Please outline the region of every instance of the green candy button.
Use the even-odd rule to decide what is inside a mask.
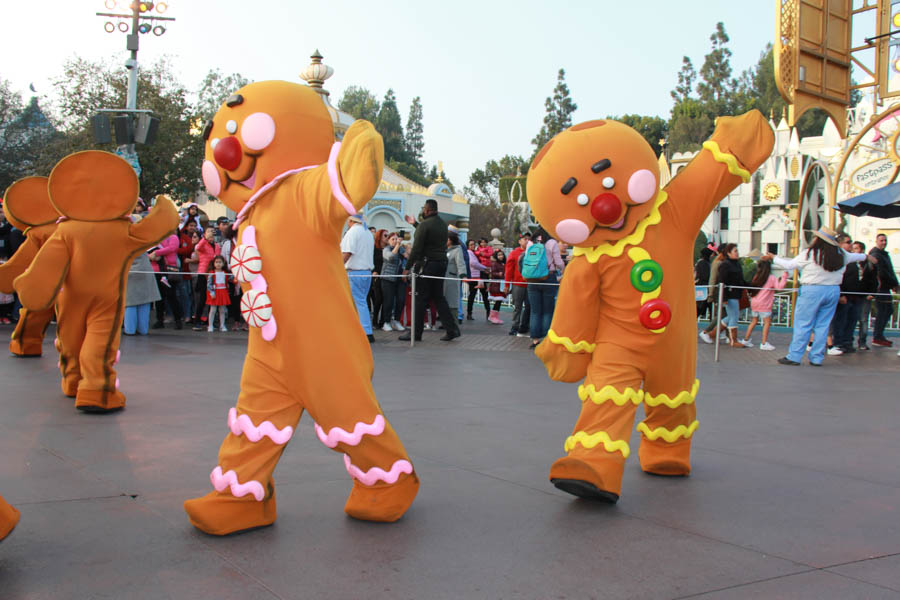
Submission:
[[[661,285],[663,278],[663,272],[661,267],[657,262],[648,259],[637,262],[632,268],[630,272],[630,281],[634,288],[643,293],[647,293],[653,291]]]

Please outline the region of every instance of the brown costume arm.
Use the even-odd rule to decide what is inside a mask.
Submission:
[[[774,133],[763,115],[755,109],[737,117],[719,117],[713,134],[695,158],[665,187],[670,207],[684,230],[694,235],[710,212],[724,197],[741,183],[749,181],[752,174],[770,155],[774,144]]]
[[[296,195],[297,209],[322,232],[332,232],[336,235],[349,215],[355,214],[372,198],[381,182],[384,164],[384,151],[381,137],[370,123],[364,120],[357,120],[348,128],[335,159],[298,177],[299,190]]]
[[[26,271],[39,250],[37,243],[30,237],[26,237],[25,243],[21,244],[13,256],[5,263],[0,266],[0,293],[10,294],[14,292],[13,284],[13,280]]]
[[[545,365],[550,378],[557,381],[574,382],[585,377],[595,345],[600,309],[600,280],[598,270],[584,257],[577,257],[567,266],[565,277],[561,286],[551,326],[547,336],[535,351]]]
[[[129,241],[133,248],[149,248],[168,236],[176,229],[179,223],[179,219],[176,207],[168,196],[161,195],[156,197],[156,204],[146,217],[139,222],[132,224],[129,228]]]
[[[68,271],[70,258],[68,247],[61,237],[53,235],[43,246],[34,258],[26,272],[14,280],[14,287],[23,306],[29,310],[42,310],[51,306],[64,282]]]

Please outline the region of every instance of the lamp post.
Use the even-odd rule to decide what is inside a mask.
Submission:
[[[117,115],[114,119],[117,147],[117,153],[130,162],[139,175],[140,170],[135,149],[135,142],[145,144],[152,143],[160,120],[152,116],[152,111],[137,109],[138,55],[140,35],[152,33],[157,36],[163,35],[166,31],[165,23],[176,21],[171,17],[160,16],[168,9],[167,3],[148,0],[139,1],[119,0],[104,0],[105,7],[110,10],[121,9],[129,12],[97,12],[96,15],[107,18],[103,28],[109,33],[117,31],[128,33],[126,40],[126,49],[131,53],[124,66],[128,69],[128,84],[126,98],[126,105],[124,109],[100,109],[93,119],[96,143],[107,143],[111,141],[108,113]],[[135,115],[138,121],[135,126]]]

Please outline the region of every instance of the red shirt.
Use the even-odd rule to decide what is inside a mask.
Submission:
[[[522,247],[517,247],[511,252],[507,258],[505,269],[505,279],[512,282],[519,287],[527,287],[527,282],[522,276],[519,266],[519,259],[525,251]]]
[[[483,266],[490,268],[491,266],[491,258],[493,254],[493,249],[489,246],[478,246],[474,252]]]

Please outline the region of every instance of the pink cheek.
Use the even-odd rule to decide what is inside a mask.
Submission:
[[[218,196],[221,190],[221,181],[218,170],[212,161],[206,160],[202,166],[202,178],[205,186],[210,195],[214,196]]]
[[[655,196],[657,191],[657,182],[653,173],[645,169],[637,171],[630,176],[628,183],[628,195],[633,202],[641,204],[647,202]]]
[[[566,219],[559,222],[555,229],[557,236],[564,241],[570,244],[578,244],[587,239],[590,233],[590,229],[585,223],[580,220],[574,219]]]
[[[274,138],[275,132],[275,123],[272,117],[265,113],[253,113],[246,118],[241,126],[241,137],[246,147],[252,150],[261,150],[268,146]]]

